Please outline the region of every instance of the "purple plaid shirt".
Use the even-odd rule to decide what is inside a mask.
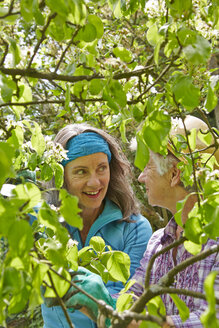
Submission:
[[[153,254],[165,247],[175,240],[175,234],[177,226],[173,217],[169,222],[166,227],[155,232],[150,239],[146,250],[138,268],[132,278],[138,281],[130,288],[137,296],[141,295],[144,289],[145,269],[149,261]],[[219,271],[219,255],[215,253],[205,259],[192,265],[191,265],[177,275],[175,283],[172,287],[176,288],[192,290],[192,291],[204,293],[203,288],[204,280],[211,271]],[[177,308],[168,293],[161,296],[166,308],[166,314],[172,318],[176,327],[194,327],[196,328],[203,327],[200,321],[200,316],[206,308],[207,303],[204,300],[183,295],[179,295],[180,297],[186,304],[190,310],[190,317],[184,322],[182,322]],[[183,245],[180,245],[177,250],[176,263],[174,263],[172,255],[172,249],[164,254],[156,258],[151,273],[150,284],[154,284],[173,267],[192,256],[191,254],[186,251]],[[217,241],[209,239],[205,245],[203,245],[203,250],[205,250],[219,242],[219,237]],[[219,298],[219,275],[218,273],[215,282],[215,295]]]

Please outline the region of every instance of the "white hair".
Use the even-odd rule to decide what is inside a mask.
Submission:
[[[177,159],[170,154],[169,154],[165,157],[157,153],[150,151],[150,155],[152,158],[156,166],[157,170],[157,171],[161,176],[168,172],[168,171],[173,165],[173,164],[177,162]]]
[[[155,165],[156,165],[157,171],[161,176],[163,175],[172,167],[174,162],[177,162],[177,159],[173,156],[170,154],[169,154],[165,157],[164,157],[158,153],[156,153],[150,150],[150,155],[154,161]],[[137,147],[137,141],[135,137],[131,139],[130,143],[130,147],[131,151],[136,151]]]

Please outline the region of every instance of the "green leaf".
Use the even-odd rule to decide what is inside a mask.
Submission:
[[[201,316],[200,319],[204,326],[210,328],[218,328],[219,326],[219,321],[216,316],[216,310],[215,303],[216,305],[215,299],[214,284],[216,277],[218,273],[217,271],[212,271],[206,278],[204,284],[204,288],[206,296],[208,303],[208,307],[205,311]]]
[[[86,266],[90,263],[93,258],[96,258],[96,255],[92,248],[89,246],[86,247],[83,247],[80,251],[79,249],[78,256],[80,265],[85,266]]]
[[[72,244],[74,245],[67,245],[66,258],[70,264],[70,268],[75,271],[79,270],[78,269],[78,249],[76,244]]]
[[[42,133],[41,130],[40,126],[35,122],[34,123],[35,127],[31,130],[32,134],[31,138],[31,142],[33,149],[37,152],[39,156],[42,156],[44,152],[46,147],[44,138]]]
[[[55,13],[55,12],[61,16],[66,17],[68,16],[69,12],[68,2],[64,0],[46,0],[46,3],[48,7],[49,7],[51,11]]]
[[[89,245],[93,248],[95,252],[100,253],[98,252],[102,253],[105,249],[105,242],[101,237],[97,236],[93,237],[92,237],[89,243]]]
[[[144,140],[141,132],[139,133],[138,133],[136,137],[137,141],[137,149],[135,157],[135,161],[134,162],[135,166],[139,168],[142,172],[143,171],[145,167],[149,160],[149,150],[147,145]]]
[[[36,169],[38,162],[38,156],[36,152],[35,152],[31,154],[29,158],[28,165],[28,166],[30,169],[30,170],[34,171]]]
[[[184,244],[185,249],[190,253],[193,255],[198,255],[196,254],[200,253],[201,249],[202,249],[202,245],[200,244],[193,243],[192,241],[185,241]]]
[[[26,183],[17,185],[13,191],[13,194],[19,199],[23,201],[23,204],[22,209],[26,211],[26,212],[34,207],[34,206],[39,205],[39,204],[41,200],[41,193],[39,189],[34,183],[28,182]]]
[[[115,110],[116,113],[118,113],[120,109],[125,107],[127,103],[126,94],[123,89],[123,87],[119,81],[111,80],[108,85],[104,88],[103,95],[103,99],[107,100],[108,106]]]
[[[121,5],[121,0],[108,0],[109,4],[109,5],[111,8],[116,18],[120,18],[122,16]]]
[[[12,161],[14,157],[14,148],[12,148],[12,146],[5,142],[0,142],[0,188],[1,188],[5,180],[5,179],[9,177],[11,172]]]
[[[21,59],[20,53],[20,49],[15,40],[10,37],[7,38],[10,46],[9,47],[9,51],[12,55],[13,61],[13,66],[14,66],[18,65]]]
[[[130,275],[130,259],[128,255],[128,254],[121,252],[118,251],[114,251],[109,258],[106,266],[111,276],[118,281],[120,281],[124,283],[126,282]]]
[[[104,32],[104,27],[102,21],[98,16],[94,15],[88,15],[87,20],[88,18],[88,22],[94,26],[96,30],[96,36],[99,40],[101,38]]]
[[[11,267],[6,267],[1,273],[3,277],[2,280],[2,294],[5,295],[8,293],[15,294],[19,293],[22,287],[22,278],[18,270],[15,269],[17,268]]]
[[[200,237],[202,233],[202,229],[200,221],[198,217],[189,217],[186,222],[185,224],[184,233],[185,231],[185,236],[191,241],[197,244],[199,244],[200,240]]]
[[[164,40],[164,38],[159,32],[156,24],[153,24],[148,30],[146,34],[147,39],[150,44],[155,47],[156,47],[157,43],[158,44],[160,45]]]
[[[144,114],[144,109],[141,109],[141,107],[136,105],[133,107],[133,116],[137,122],[141,122],[142,119]]]
[[[193,130],[192,128],[188,137],[189,144],[191,148],[191,149],[193,152],[196,148],[196,139],[197,131],[195,127]]]
[[[53,171],[50,165],[46,163],[44,163],[41,167],[41,179],[45,181],[50,181],[52,179],[53,175]]]
[[[120,124],[119,130],[120,130],[122,141],[125,143],[127,143],[126,132],[126,123],[127,123],[131,120],[129,119],[124,119],[126,120],[122,120],[122,122]]]
[[[57,41],[61,42],[67,38],[66,33],[67,35],[67,29],[66,25],[65,20],[63,17],[58,15],[52,20],[47,30],[48,34],[54,39]]]
[[[127,101],[126,97],[126,93],[124,92],[123,87],[119,81],[114,81],[112,79],[109,85],[110,91],[112,96],[119,105],[122,108],[126,106]]]
[[[26,280],[23,284],[23,288],[21,289],[19,294],[13,295],[11,299],[10,298],[10,303],[8,307],[8,315],[18,313],[22,311],[23,311],[26,306],[29,299],[30,289],[30,285],[27,279]],[[24,277],[22,277],[23,279],[24,281]]]
[[[133,295],[131,294],[121,294],[123,295],[119,295],[119,296],[116,303],[116,309],[118,312],[122,312],[126,310],[130,309],[130,308],[133,303]]]
[[[15,254],[21,257],[21,258],[29,253],[30,249],[32,248],[34,239],[33,238],[32,233],[32,229],[30,225],[27,221],[15,221],[11,227],[9,231],[8,238],[9,246],[11,250]]]
[[[217,96],[214,91],[211,87],[212,86],[209,86],[208,91],[207,97],[204,106],[205,104],[205,108],[209,111],[207,112],[210,112],[215,109],[215,108],[217,105],[218,100]]]
[[[43,24],[44,26],[45,19],[44,21],[44,17],[41,12],[39,8],[39,5],[38,0],[32,0],[33,15],[35,19],[37,24],[42,26]]]
[[[132,59],[132,53],[128,50],[122,47],[117,47],[113,49],[113,54],[117,57],[118,57],[123,61],[127,63],[131,61]]]
[[[68,290],[71,284],[62,278],[63,277],[68,280],[71,281],[71,277],[69,272],[63,268],[55,267],[52,268],[60,274],[58,275],[52,271],[50,271],[51,278],[54,285],[59,296],[59,297],[63,297],[66,293]],[[44,296],[45,297],[56,297],[56,295],[53,289],[46,286],[46,290]],[[51,286],[51,282],[50,278],[47,273],[44,278],[44,281],[50,286]],[[62,277],[58,276],[61,275]]]
[[[67,223],[71,225],[80,229],[80,231],[83,227],[83,221],[81,217],[78,213],[81,211],[78,207],[78,199],[77,197],[70,194],[64,189],[61,189],[60,191],[59,198],[61,202],[60,211],[63,216],[63,217]]]
[[[211,50],[211,46],[209,42],[203,37],[197,34],[196,37],[195,42],[194,42],[191,44],[190,44],[183,49],[186,59],[194,65],[206,64],[210,56]]]
[[[103,89],[105,84],[104,83],[101,79],[94,79],[90,82],[89,89],[91,94],[94,95],[98,95]]]
[[[191,14],[193,5],[192,4],[192,0],[178,0],[170,1],[172,0],[167,0],[166,2],[168,7],[170,8],[170,14],[174,17],[183,17],[188,18],[190,15]]]
[[[160,296],[155,296],[157,297],[153,297],[147,304],[147,306],[148,312],[152,315],[157,316],[161,315],[165,316],[166,314],[166,310],[163,302]]]
[[[17,149],[21,147],[23,145],[24,139],[24,132],[22,128],[23,127],[17,126],[16,125],[15,129],[13,129],[11,133],[11,137],[8,138],[8,143],[13,146]]]
[[[99,260],[98,262],[95,258],[94,260],[92,259],[90,263],[89,270],[95,273],[100,275],[104,283],[107,283],[109,281],[110,277],[110,276],[105,266],[106,265],[103,265]]]
[[[31,21],[33,17],[32,4],[32,0],[21,0],[20,3],[20,8],[21,14],[24,19],[26,22],[30,22]]]
[[[201,209],[202,213],[202,219],[204,219],[206,223],[205,227],[204,228],[205,232],[207,233],[210,238],[215,239],[218,237],[219,231],[219,219],[218,221],[219,213],[219,205],[217,200],[219,199],[218,195],[218,191],[215,196],[215,203],[211,205],[206,202],[202,207]]]
[[[162,44],[164,40],[162,39],[160,39],[158,43],[157,41],[157,43],[154,50],[154,60],[156,64],[157,65],[158,65],[159,59],[159,55],[161,44]]]
[[[155,152],[161,152],[162,154],[166,154],[166,146],[168,139],[168,134],[170,130],[171,126],[170,116],[165,113],[164,111],[160,110],[155,110],[149,115],[148,115],[143,126],[142,131],[144,138],[145,141],[150,149]]]
[[[43,301],[41,293],[41,287],[43,280],[44,277],[46,273],[49,269],[49,267],[48,265],[43,263],[40,263],[35,266],[33,271],[32,274],[32,286],[29,299],[29,307],[30,309],[34,309],[38,305],[43,303]],[[34,262],[33,266],[35,264]]]
[[[194,86],[192,79],[193,78],[189,76],[185,76],[181,74],[178,74],[175,79],[173,86],[173,92],[175,96],[176,101],[180,103],[187,108],[191,110],[198,106],[199,104],[200,95],[200,91],[198,87]]]
[[[16,221],[17,217],[17,213],[19,213],[19,210],[20,206],[24,203],[21,201],[19,201],[12,198],[13,199],[8,198],[6,199],[2,198],[2,200],[0,197],[0,217],[1,221],[0,228],[0,236],[5,236],[7,237],[9,229],[10,229],[11,225]]]
[[[189,309],[184,302],[180,299],[178,295],[174,294],[170,294],[171,297],[177,307],[179,311],[179,316],[180,314],[181,319],[183,322],[187,320],[189,317],[189,313],[190,313]]]
[[[56,245],[59,246],[61,248],[62,245],[67,244],[67,242],[69,239],[68,232],[62,225],[59,221],[58,214],[55,210],[51,209],[49,205],[44,201],[41,207],[40,208],[38,215],[38,221],[45,226],[53,231],[60,242],[60,245]]]
[[[58,163],[54,163],[54,161],[51,165],[52,168],[54,173],[55,179],[55,184],[57,188],[61,188],[63,184],[63,182],[64,170],[62,165]]]
[[[16,85],[14,81],[10,80],[10,79],[0,75],[0,80],[1,96],[3,100],[3,101],[7,102],[11,101],[11,99],[13,95],[14,90],[16,90]]]
[[[75,40],[82,40],[86,42],[90,42],[94,41],[97,37],[97,33],[96,29],[94,25],[90,23],[87,23],[86,25],[82,27],[82,28],[79,32]]]

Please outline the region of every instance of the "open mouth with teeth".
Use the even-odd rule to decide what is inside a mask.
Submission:
[[[97,190],[99,191],[87,191],[82,193],[84,194],[90,198],[97,198],[99,195],[101,191],[102,190]]]

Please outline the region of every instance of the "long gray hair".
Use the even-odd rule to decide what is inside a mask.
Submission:
[[[107,192],[106,197],[112,201],[121,209],[123,216],[123,220],[128,220],[131,214],[139,214],[139,204],[135,196],[131,186],[132,176],[131,167],[127,159],[123,153],[118,143],[115,138],[110,135],[103,130],[96,128],[84,123],[80,124],[70,124],[61,129],[56,136],[54,140],[54,144],[61,144],[64,149],[66,149],[66,145],[69,140],[79,134],[86,132],[94,132],[102,136],[107,142],[109,146],[112,155],[111,160],[109,164],[110,168],[110,180]]]

